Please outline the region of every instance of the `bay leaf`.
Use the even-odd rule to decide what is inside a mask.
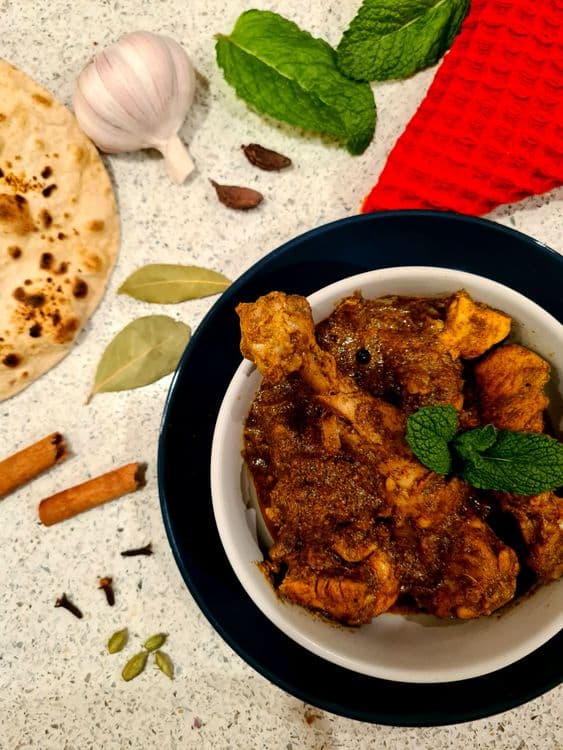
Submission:
[[[232,283],[224,275],[209,269],[197,266],[190,266],[171,264],[148,264],[133,272],[123,283],[117,292],[121,294],[126,294],[139,300],[153,303],[170,304],[217,294],[225,290]]]
[[[97,393],[132,389],[149,384],[174,371],[191,335],[189,326],[170,317],[161,315],[154,315],[139,318],[130,323],[117,334],[107,347],[98,365],[92,390],[88,400]]]

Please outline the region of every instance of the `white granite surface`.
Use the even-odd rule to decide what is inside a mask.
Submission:
[[[208,265],[234,278],[275,246],[311,227],[354,213],[382,167],[388,151],[418,105],[435,71],[429,70],[405,82],[376,86],[379,119],[375,141],[360,158],[320,140],[307,138],[252,114],[225,84],[214,62],[213,34],[230,30],[238,14],[251,6],[277,10],[335,44],[359,1],[173,0],[17,0],[0,0],[0,55],[28,73],[68,104],[75,76],[95,50],[115,40],[121,33],[138,29],[168,33],[185,46],[199,71],[197,101],[181,133],[196,163],[198,172],[181,187],[170,184],[160,159],[147,154],[112,157],[105,160],[116,185],[123,230],[121,253],[102,305],[80,335],[78,346],[62,363],[18,396],[0,405],[0,458],[56,429],[65,433],[72,447],[73,458],[0,503],[0,748],[213,748],[346,749],[368,748],[453,750],[460,747],[511,750],[563,748],[561,687],[513,711],[487,719],[443,728],[396,728],[364,724],[317,710],[310,724],[306,719],[311,708],[277,688],[245,664],[217,635],[190,597],[168,548],[159,507],[155,475],[158,426],[170,377],[133,392],[100,395],[84,406],[99,356],[114,334],[133,318],[152,312],[171,314],[195,327],[214,300],[194,301],[175,306],[151,306],[116,294],[117,287],[133,269],[149,261]],[[47,530],[36,522],[38,499],[130,460],[149,461],[147,489]],[[150,667],[138,680],[124,684],[119,675],[124,658],[104,653],[109,634],[129,625],[132,640],[124,654],[129,657],[147,635],[163,630],[170,634],[167,648],[177,667],[174,683]],[[494,211],[492,218],[524,231],[563,252],[563,190]],[[244,214],[219,206],[207,178],[257,187],[267,196],[258,210]],[[262,173],[246,163],[239,145],[253,140],[292,156],[295,167],[281,174]],[[86,617],[79,622],[52,604],[63,590],[82,607]],[[96,587],[97,575],[114,575],[117,604],[111,610]],[[156,553],[151,557],[121,558],[118,551],[151,540]]]

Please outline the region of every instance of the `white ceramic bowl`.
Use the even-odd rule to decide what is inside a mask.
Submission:
[[[446,621],[424,615],[406,616],[385,613],[358,629],[334,626],[312,616],[302,608],[279,599],[255,563],[263,557],[258,541],[255,512],[246,508],[241,487],[243,425],[261,378],[253,364],[245,360],[237,370],[225,395],[218,417],[213,440],[211,464],[211,486],[215,518],[226,554],[242,586],[262,612],[287,635],[302,646],[329,661],[360,673],[390,680],[423,683],[456,681],[485,674],[501,668],[529,654],[557,633],[563,625],[563,580],[547,585],[501,614],[469,621]],[[556,373],[563,373],[563,325],[524,296],[498,283],[476,275],[441,268],[419,267],[401,267],[378,270],[347,278],[322,289],[309,297],[316,323],[329,315],[338,301],[359,289],[367,299],[389,294],[436,296],[463,288],[474,298],[508,313],[514,320],[514,339],[536,351],[548,360]],[[560,430],[563,414],[552,414]],[[552,401],[561,405],[561,395]]]

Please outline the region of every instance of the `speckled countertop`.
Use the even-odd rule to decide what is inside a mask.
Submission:
[[[219,748],[325,748],[453,749],[461,747],[515,750],[563,748],[561,687],[513,711],[487,719],[443,728],[394,728],[365,724],[313,709],[269,683],[234,654],[209,624],[187,592],[169,549],[159,508],[155,474],[158,428],[170,377],[137,391],[99,395],[86,407],[84,403],[99,356],[114,334],[136,316],[160,311],[197,326],[213,299],[160,308],[116,295],[116,288],[133,269],[146,262],[172,262],[210,266],[234,278],[275,246],[310,228],[357,212],[360,200],[375,180],[394,141],[421,100],[435,70],[428,70],[405,82],[377,85],[379,119],[375,141],[361,157],[353,158],[333,145],[301,136],[252,114],[228,89],[214,63],[213,34],[230,30],[239,13],[251,6],[280,11],[314,33],[335,44],[359,3],[355,0],[341,2],[217,0],[172,1],[110,0],[68,2],[64,0],[0,0],[0,54],[68,103],[75,75],[94,52],[124,32],[139,29],[168,33],[185,46],[199,70],[197,101],[182,131],[198,170],[181,188],[170,184],[160,159],[147,154],[113,157],[105,160],[116,187],[123,232],[121,252],[103,302],[78,339],[78,346],[63,362],[22,393],[0,405],[0,458],[52,431],[61,430],[71,443],[73,458],[4,500],[0,506],[0,748]],[[149,461],[147,489],[48,530],[36,521],[37,499],[131,460]],[[127,625],[132,635],[127,657],[146,635],[163,630],[170,634],[168,648],[177,669],[174,683],[150,669],[134,682],[124,684],[119,675],[123,659],[105,654],[105,641],[114,630]],[[563,252],[563,190],[495,210],[491,218],[522,230]],[[266,197],[260,209],[243,215],[219,206],[207,178],[257,187]],[[241,157],[240,143],[260,142],[293,157],[294,168],[278,175],[257,171]],[[86,616],[80,622],[52,604],[63,590],[79,603]],[[117,604],[110,610],[96,586],[97,575],[114,575]],[[150,541],[156,553],[151,557],[120,558],[118,551]]]

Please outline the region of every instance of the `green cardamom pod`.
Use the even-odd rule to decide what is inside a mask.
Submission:
[[[135,655],[127,662],[122,671],[122,678],[126,681],[132,680],[140,674],[144,669],[146,665],[148,654],[145,650]]]
[[[155,663],[163,673],[171,679],[173,679],[174,673],[174,666],[169,656],[164,652],[159,650],[155,652]]]
[[[162,633],[158,633],[148,638],[143,645],[145,649],[152,652],[158,650],[165,642],[168,634]]]
[[[119,652],[124,648],[127,643],[128,639],[128,628],[123,629],[115,632],[110,638],[107,645],[108,653],[113,654]]]

